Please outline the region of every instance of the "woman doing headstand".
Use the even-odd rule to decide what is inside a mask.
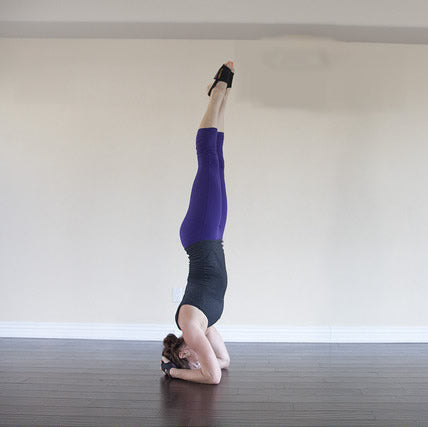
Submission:
[[[221,369],[229,366],[230,358],[222,337],[213,325],[222,315],[224,304],[224,297],[227,286],[227,276],[223,246],[223,237],[227,213],[227,202],[224,175],[223,143],[224,139],[224,110],[234,74],[233,62],[229,61],[220,68],[214,78],[215,82],[209,86],[208,94],[210,98],[208,106],[196,136],[196,148],[198,163],[198,169],[193,183],[188,210],[180,228],[180,236],[181,242],[189,258],[189,271],[185,293],[175,315],[175,321],[182,334],[180,338],[171,333],[164,339],[161,364],[161,370],[169,377],[210,384],[219,384],[221,377]]]

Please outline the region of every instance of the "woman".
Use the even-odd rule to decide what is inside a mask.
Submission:
[[[224,110],[234,74],[233,62],[229,61],[220,68],[214,77],[215,81],[209,88],[208,93],[210,100],[196,137],[196,147],[198,163],[198,170],[192,186],[189,208],[180,228],[180,236],[181,242],[189,257],[189,272],[185,294],[176,312],[175,319],[178,327],[182,332],[180,339],[170,333],[163,341],[164,347],[162,352],[161,369],[165,375],[195,382],[211,384],[219,384],[221,377],[221,369],[229,366],[230,358],[222,338],[213,325],[220,317],[223,311],[225,293],[227,286],[227,276],[222,239],[226,221],[227,204],[224,174],[223,144],[224,136]]]

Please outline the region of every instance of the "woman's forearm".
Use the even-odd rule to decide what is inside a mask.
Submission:
[[[220,368],[221,369],[227,368],[229,366],[229,362],[221,359],[217,358]]]
[[[170,374],[173,378],[177,378],[194,382],[200,383],[211,384],[215,384],[212,378],[207,376],[203,374],[201,369],[190,369],[170,368]]]

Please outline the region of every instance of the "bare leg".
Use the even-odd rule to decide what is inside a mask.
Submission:
[[[220,109],[223,99],[226,93],[227,84],[226,82],[218,81],[211,93],[208,106],[206,111],[202,119],[200,124],[200,128],[206,128],[213,127],[218,128],[218,121]]]
[[[220,108],[218,118],[218,132],[224,132],[224,113],[227,100],[227,98],[230,92],[230,88],[227,88],[226,93],[223,98]]]

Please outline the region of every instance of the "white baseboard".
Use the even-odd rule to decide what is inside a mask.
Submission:
[[[304,327],[299,326],[241,325],[227,325],[215,324],[216,328],[221,334],[225,342],[293,342],[308,343],[312,342],[327,343],[428,343],[428,327],[424,326],[406,327],[391,326],[373,327],[336,326]],[[40,322],[0,322],[0,337],[90,339],[160,341],[169,333],[174,333],[180,337],[181,331],[173,324],[142,324],[122,323],[118,324],[96,323],[62,323]]]

